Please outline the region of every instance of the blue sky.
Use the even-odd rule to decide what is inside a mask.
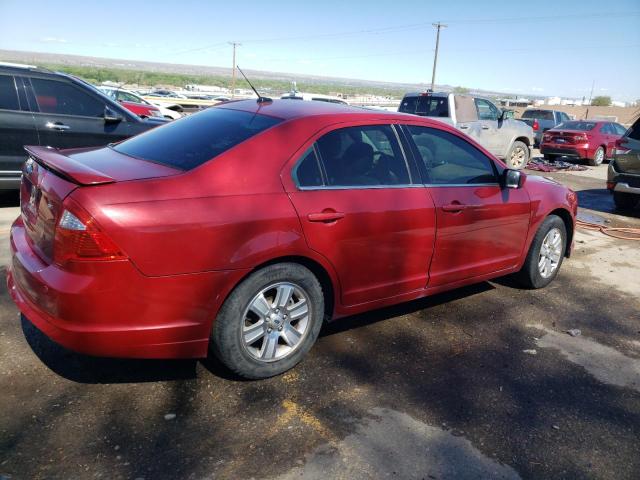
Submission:
[[[400,82],[430,82],[436,31],[430,24],[439,20],[450,25],[442,31],[436,83],[441,83],[527,94],[587,97],[595,80],[595,95],[608,95],[621,100],[640,100],[640,0],[611,0],[607,2],[586,0],[484,1],[340,1],[326,0],[322,2],[246,0],[242,2],[138,0],[80,1],[0,0],[0,48],[127,59],[216,66],[231,66],[231,41],[241,42],[238,52],[238,63],[242,68]]]

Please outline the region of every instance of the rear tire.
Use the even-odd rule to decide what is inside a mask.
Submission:
[[[253,273],[238,285],[225,301],[217,316],[212,329],[209,349],[224,365],[237,374],[248,379],[262,379],[280,374],[290,369],[300,362],[315,342],[322,326],[324,315],[324,299],[320,283],[310,270],[296,263],[281,263],[268,266]]]
[[[603,147],[601,146],[596,150],[593,156],[593,158],[589,159],[587,159],[589,165],[592,166],[598,166],[602,164],[604,160],[605,155],[605,151]]]
[[[522,169],[528,164],[529,160],[529,154],[530,154],[528,146],[524,143],[520,141],[515,141],[507,154],[505,161],[508,167],[514,169]]]
[[[553,281],[559,272],[566,250],[567,234],[565,225],[561,218],[555,215],[549,215],[541,224],[533,239],[522,269],[516,275],[518,282],[526,288],[535,289],[543,288]]]
[[[639,197],[633,194],[623,192],[619,192],[613,191],[613,197],[616,208],[622,210],[629,210],[634,208],[638,203]]]

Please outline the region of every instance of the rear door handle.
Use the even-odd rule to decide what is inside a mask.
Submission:
[[[44,127],[51,129],[60,131],[69,130],[71,127],[60,122],[54,122],[56,123],[51,122],[47,122]]]
[[[314,213],[308,214],[307,218],[311,222],[318,222],[329,223],[334,222],[341,219],[345,217],[345,214],[341,212],[331,211],[326,211],[328,212]]]

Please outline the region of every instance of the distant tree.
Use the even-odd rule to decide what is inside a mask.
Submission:
[[[469,89],[465,87],[459,86],[455,86],[452,93],[465,94],[469,93]]]
[[[591,105],[594,106],[610,106],[611,104],[611,97],[607,96],[597,96],[592,99]]]

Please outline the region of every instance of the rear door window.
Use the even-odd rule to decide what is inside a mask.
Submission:
[[[20,110],[20,107],[13,76],[0,75],[0,109],[11,110]]]
[[[394,131],[390,125],[374,125],[368,126],[349,127],[332,131],[320,138],[317,142],[318,151],[326,174],[326,182],[328,186],[342,187],[355,186],[382,186],[405,185],[411,183],[411,179],[406,161]]]
[[[151,130],[127,140],[113,147],[116,151],[130,156],[147,160],[186,170],[194,168],[282,121],[281,119],[253,113],[222,108],[210,108],[200,112]]]
[[[485,155],[463,139],[448,132],[428,127],[407,126],[408,131],[415,145],[419,160],[421,160],[426,174],[426,183],[436,185],[462,185],[493,184],[498,182],[493,162]]]
[[[318,187],[323,185],[323,178],[319,161],[313,146],[304,153],[304,154],[294,169],[293,174],[294,182],[300,187],[306,188],[313,187]]]
[[[44,113],[68,115],[91,117],[104,117],[105,103],[77,87],[69,83],[60,81],[37,78],[31,78],[31,82],[35,93],[36,99],[40,112]]]

